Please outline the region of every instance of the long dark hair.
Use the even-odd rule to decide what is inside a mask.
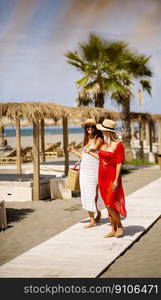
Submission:
[[[94,125],[94,130],[93,135],[96,142],[97,138],[101,138],[103,143],[104,140],[104,137],[102,133],[102,131],[98,130],[94,124],[93,127]],[[84,136],[83,147],[88,144],[89,138],[89,136],[87,132],[87,128],[88,124],[84,127]]]

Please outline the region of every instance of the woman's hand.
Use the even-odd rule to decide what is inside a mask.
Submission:
[[[73,152],[74,154],[75,150],[73,146],[69,146],[67,149],[67,151],[72,152]]]
[[[91,150],[87,147],[85,147],[84,150],[85,153],[89,153],[90,151]]]
[[[113,187],[113,191],[117,191],[118,187],[118,180],[116,180],[113,182],[113,186],[111,187]]]

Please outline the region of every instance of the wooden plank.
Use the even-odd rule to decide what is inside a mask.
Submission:
[[[69,168],[69,152],[67,151],[68,145],[68,120],[65,116],[63,119],[63,146],[65,158],[65,176],[67,176]]]
[[[147,120],[145,124],[146,140],[146,144],[149,145],[150,141],[149,130],[149,121]]]
[[[45,162],[45,132],[44,119],[41,119],[41,161],[44,162]]]
[[[150,149],[149,149],[151,153],[152,151],[152,121],[150,121],[149,124],[149,143]]]
[[[144,159],[144,129],[143,124],[144,126],[143,121],[140,116],[139,121],[139,132],[140,146],[140,158],[143,159]]]
[[[39,146],[39,122],[37,121],[38,122],[33,122],[33,200],[35,201],[40,200],[40,163]]]
[[[21,145],[20,130],[20,120],[18,119],[16,119],[16,143],[17,157],[16,161],[17,167],[17,173],[20,174],[22,173],[21,158]]]
[[[158,154],[161,155],[161,120],[157,122],[158,128]]]

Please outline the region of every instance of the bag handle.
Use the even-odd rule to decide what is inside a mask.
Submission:
[[[72,169],[77,169],[77,166],[80,165],[81,159],[79,159],[74,165]]]

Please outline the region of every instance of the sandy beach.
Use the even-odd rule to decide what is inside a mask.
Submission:
[[[52,134],[50,135],[45,135],[45,144],[52,143],[56,143],[60,141],[63,143],[63,135],[61,134]],[[31,146],[33,145],[33,141],[32,136],[21,136],[21,143],[22,147]],[[78,134],[78,133],[76,134],[69,134],[69,143],[73,141],[75,141],[77,143],[81,142],[83,138],[83,134],[82,133]],[[17,145],[15,144],[16,140],[15,137],[7,137],[8,145],[9,145],[14,148]]]

